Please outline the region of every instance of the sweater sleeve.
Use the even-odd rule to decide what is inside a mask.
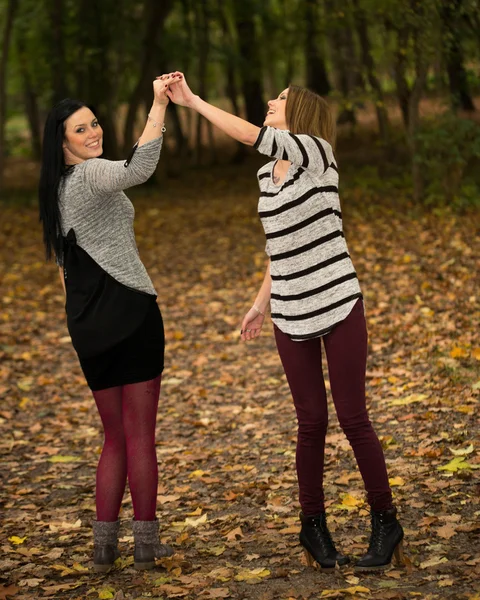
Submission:
[[[259,152],[273,158],[283,160],[287,160],[296,165],[308,169],[313,169],[318,171],[322,174],[326,171],[334,160],[331,146],[326,140],[312,135],[302,134],[293,134],[286,130],[282,130],[267,126],[263,126],[254,145]]]
[[[159,137],[146,143],[138,148],[134,148],[133,154],[129,160],[125,161],[111,161],[99,158],[90,159],[85,162],[85,167],[84,172],[85,182],[91,189],[94,195],[117,192],[138,185],[147,181],[154,172],[158,162],[163,141],[163,137]]]

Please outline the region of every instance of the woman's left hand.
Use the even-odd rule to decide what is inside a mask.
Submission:
[[[177,105],[187,107],[192,107],[195,96],[189,87],[183,74],[183,73],[177,71],[173,73],[173,80],[167,92],[169,99]]]

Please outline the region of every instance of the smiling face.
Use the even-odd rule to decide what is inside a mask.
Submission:
[[[63,145],[64,157],[64,161],[66,165],[79,164],[91,158],[99,157],[103,152],[103,131],[92,111],[87,107],[82,107],[68,118],[64,124],[64,141]]]
[[[268,101],[268,105],[269,109],[266,116],[264,123],[265,126],[269,126],[284,130],[288,129],[286,121],[286,106],[288,94],[288,88],[280,93],[277,99]]]

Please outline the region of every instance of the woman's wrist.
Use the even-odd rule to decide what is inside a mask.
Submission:
[[[187,107],[193,109],[193,110],[197,110],[198,108],[198,106],[201,101],[201,100],[200,96],[194,94],[187,104]]]
[[[263,316],[265,316],[269,303],[267,302],[262,302],[258,301],[254,303],[252,307],[255,311]]]

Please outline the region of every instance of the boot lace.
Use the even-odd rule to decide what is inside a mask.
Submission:
[[[372,518],[372,531],[369,545],[368,552],[373,553],[382,554],[384,547],[384,543],[387,532],[387,528],[383,526],[380,520]]]
[[[333,540],[329,531],[327,527],[319,519],[315,519],[312,523],[315,534],[315,538],[319,543],[321,547],[323,552],[327,555],[331,552],[336,552],[336,549]]]

